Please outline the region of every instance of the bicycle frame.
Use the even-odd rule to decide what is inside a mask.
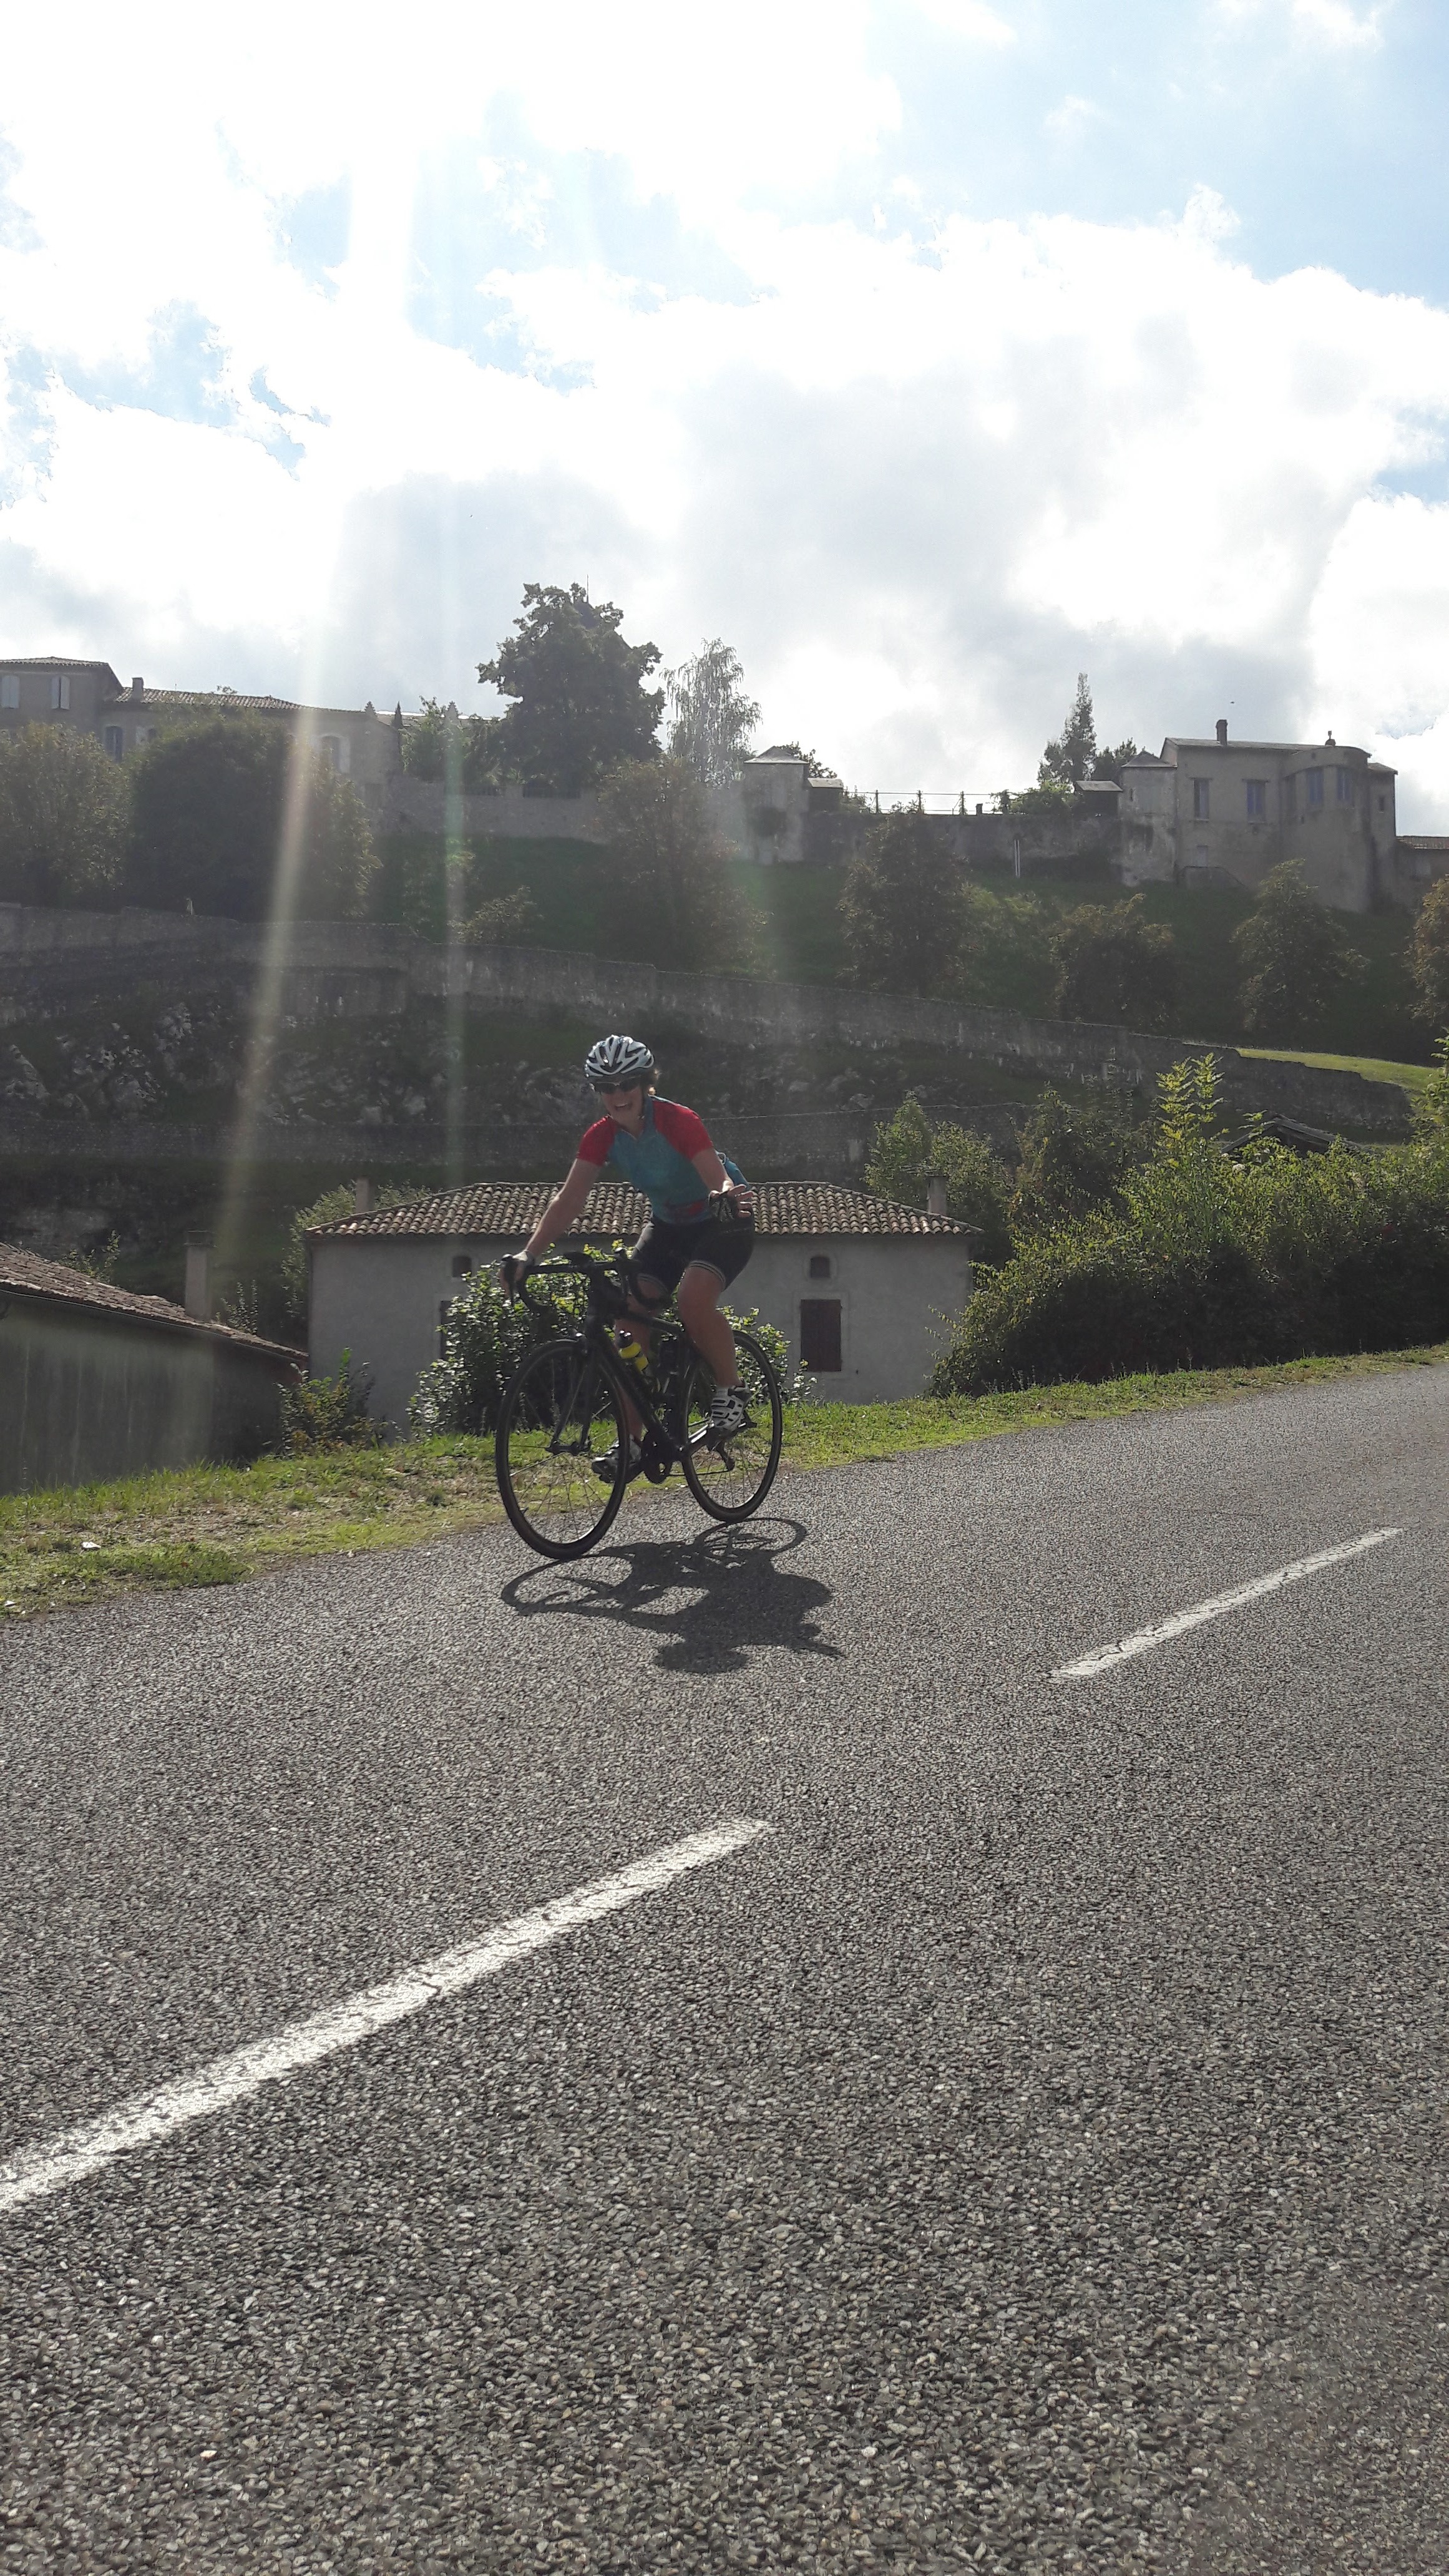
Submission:
[[[584,1278],[589,1291],[584,1317],[572,1333],[565,1332],[560,1338],[577,1340],[582,1367],[595,1363],[616,1394],[635,1410],[665,1460],[672,1465],[682,1456],[683,1447],[655,1405],[644,1374],[621,1359],[612,1337],[613,1326],[621,1321],[647,1322],[651,1332],[650,1359],[660,1378],[658,1392],[666,1404],[678,1385],[676,1354],[681,1351],[692,1359],[698,1356],[681,1324],[660,1317],[635,1297],[624,1256],[602,1257],[584,1253],[537,1265],[529,1277],[565,1274]],[[580,1381],[575,1377],[563,1418],[569,1420]],[[538,1314],[524,1280],[517,1294]],[[600,1293],[606,1281],[614,1284],[607,1300]],[[698,1448],[707,1435],[701,1433],[688,1445]]]

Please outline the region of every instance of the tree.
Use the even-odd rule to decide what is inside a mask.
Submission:
[[[686,761],[706,788],[725,786],[735,779],[750,754],[750,737],[760,718],[760,706],[742,693],[743,668],[735,651],[717,638],[706,641],[698,654],[664,675],[670,725],[669,750],[672,757]]]
[[[925,813],[909,808],[895,810],[879,824],[847,874],[840,907],[855,981],[878,989],[926,994],[950,984],[963,927],[961,869],[944,837],[938,837]]]
[[[511,703],[502,719],[499,739],[509,767],[522,779],[526,793],[574,796],[596,787],[614,765],[657,757],[656,735],[664,694],[643,684],[661,659],[656,645],[629,646],[620,633],[623,612],[609,602],[594,604],[576,582],[566,590],[556,585],[526,584],[515,634],[503,641],[494,660],[478,664],[479,680],[494,684]]]
[[[977,1231],[973,1257],[994,1266],[1009,1258],[1011,1246],[1008,1212],[1011,1185],[1006,1170],[984,1139],[953,1124],[932,1129],[919,1099],[908,1096],[888,1123],[877,1127],[864,1177],[869,1188],[904,1204],[925,1208],[929,1175],[938,1173],[945,1179],[947,1213]]]
[[[1243,977],[1240,990],[1244,1028],[1251,1034],[1292,1039],[1304,1035],[1343,986],[1364,973],[1366,961],[1350,944],[1341,925],[1313,892],[1300,859],[1278,863],[1266,876],[1251,911],[1232,934]]]
[[[1129,736],[1113,748],[1099,751],[1094,760],[1092,774],[1095,779],[1108,780],[1120,785],[1122,767],[1127,761],[1138,757],[1139,747]]]
[[[1441,879],[1429,889],[1416,920],[1410,952],[1411,973],[1418,997],[1417,1014],[1439,1029],[1449,1028],[1449,877]]]
[[[1047,786],[1053,783],[1074,788],[1092,774],[1097,752],[1093,703],[1087,673],[1078,673],[1076,693],[1060,737],[1046,744],[1038,772],[1038,786]]]
[[[615,769],[602,791],[602,811],[609,842],[608,876],[610,911],[628,943],[622,952],[670,967],[703,969],[731,959],[741,943],[741,923],[724,868],[729,851],[707,820],[701,783],[687,763],[669,758],[632,762]]]
[[[1021,1155],[1010,1211],[1013,1227],[1021,1233],[1046,1233],[1113,1201],[1127,1175],[1145,1159],[1146,1143],[1116,1102],[1077,1106],[1048,1088],[1019,1136]]]
[[[402,764],[405,772],[423,779],[447,782],[454,792],[495,793],[508,783],[507,752],[504,737],[506,719],[471,714],[464,717],[443,707],[436,699],[423,699],[419,713],[402,727]]]
[[[222,716],[158,739],[134,756],[125,891],[130,901],[173,909],[189,899],[198,912],[248,919],[267,918],[279,905],[292,918],[348,917],[361,913],[374,864],[369,828],[352,786],[275,722]]]
[[[0,900],[33,904],[81,906],[107,903],[115,895],[125,840],[126,789],[121,769],[92,738],[64,727],[31,723],[0,745]]]
[[[1178,996],[1179,962],[1172,930],[1146,921],[1141,895],[1111,906],[1082,905],[1065,916],[1051,939],[1056,973],[1053,1005],[1059,1016],[1101,1022],[1122,1022],[1149,1031],[1167,1027]]]

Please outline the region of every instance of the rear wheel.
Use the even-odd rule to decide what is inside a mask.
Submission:
[[[686,1382],[683,1422],[679,1431],[685,1475],[697,1501],[707,1513],[725,1522],[745,1519],[758,1509],[771,1488],[779,1462],[783,1428],[782,1402],[774,1369],[764,1349],[746,1332],[734,1330],[741,1389],[748,1419],[745,1430],[735,1435],[711,1435],[708,1430],[709,1406],[716,1387],[713,1373],[697,1357]]]
[[[578,1339],[561,1339],[540,1346],[525,1359],[502,1400],[495,1436],[495,1462],[499,1491],[511,1523],[527,1544],[541,1554],[558,1559],[581,1556],[605,1534],[621,1505],[627,1482],[628,1433],[619,1396],[594,1352]]]

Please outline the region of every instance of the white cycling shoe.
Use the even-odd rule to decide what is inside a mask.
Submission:
[[[738,1436],[748,1425],[748,1417],[742,1394],[738,1387],[716,1389],[711,1401],[706,1426],[707,1436],[713,1438]]]
[[[601,1482],[612,1484],[617,1471],[619,1451],[617,1442],[610,1449],[591,1461],[592,1471]],[[627,1474],[631,1479],[641,1471],[643,1462],[641,1442],[631,1437],[628,1442]]]

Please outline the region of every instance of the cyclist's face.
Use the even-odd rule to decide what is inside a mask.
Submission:
[[[637,1082],[627,1086],[598,1088],[598,1096],[605,1111],[614,1122],[627,1129],[636,1130],[642,1122],[643,1086]]]

